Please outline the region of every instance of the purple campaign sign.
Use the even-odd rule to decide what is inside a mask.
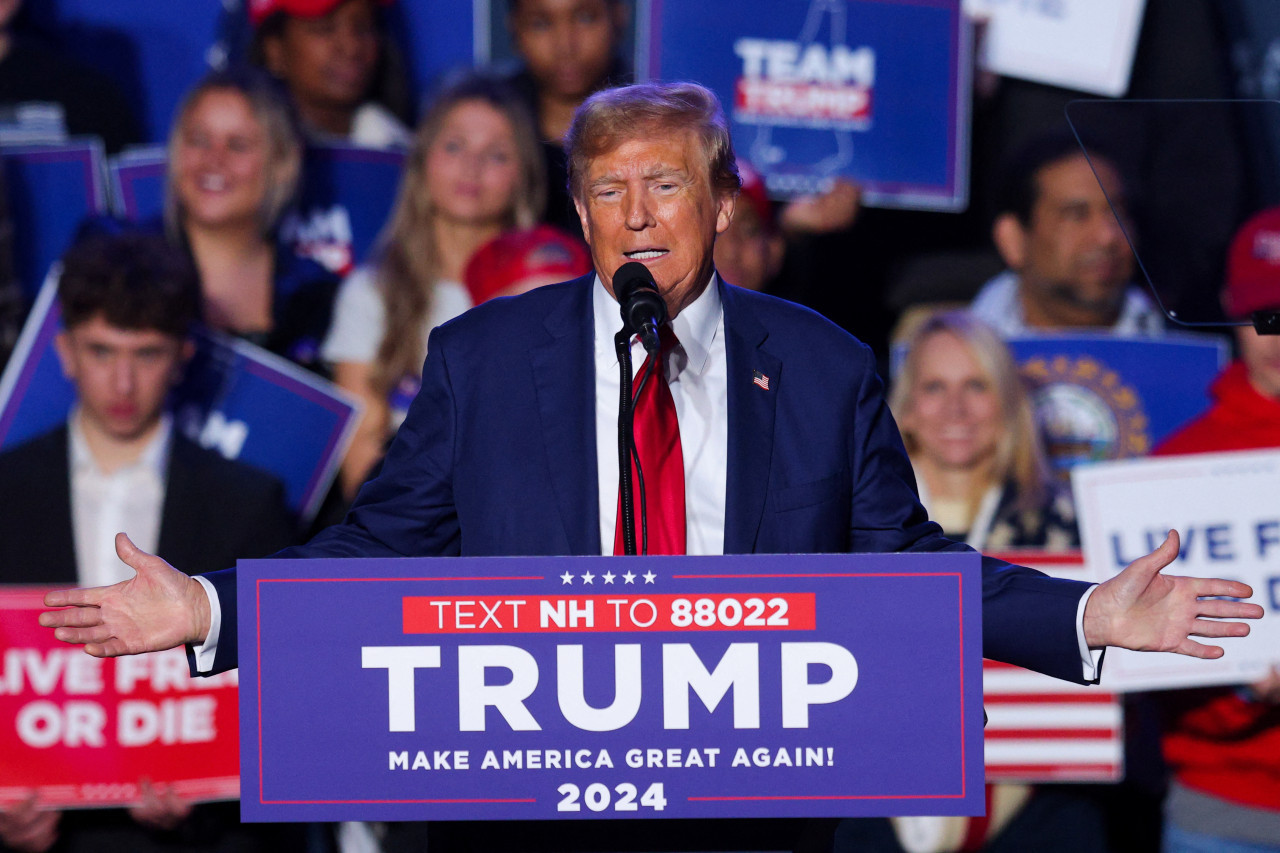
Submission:
[[[62,145],[7,147],[0,154],[11,211],[15,267],[25,298],[34,300],[50,266],[63,254],[85,217],[107,212],[107,197],[103,181],[105,162],[101,142],[93,140]]]
[[[839,175],[861,184],[864,203],[892,207],[962,211],[967,203],[969,84],[971,36],[958,0],[811,0],[783,3],[772,0],[703,0],[698,3],[652,0],[638,40],[645,46],[638,76],[666,80],[694,80],[716,91],[730,121],[736,152],[761,173],[772,196],[789,197],[823,190]]]
[[[165,146],[152,146],[147,148],[133,149],[113,158],[110,167],[110,177],[116,215],[127,219],[138,221],[161,217],[164,209],[164,187],[167,170],[167,152]]]
[[[980,573],[977,554],[887,555],[259,560],[239,563],[242,817],[249,821],[557,819],[971,815],[983,812]]]

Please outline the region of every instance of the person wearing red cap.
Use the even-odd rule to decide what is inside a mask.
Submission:
[[[1250,686],[1180,691],[1166,694],[1163,749],[1173,777],[1165,807],[1166,850],[1280,850],[1280,669],[1274,664],[1269,676]],[[1280,447],[1280,336],[1260,335],[1249,325],[1235,329],[1239,356],[1211,384],[1212,408],[1162,443],[1154,453],[1164,455]],[[1228,317],[1246,321],[1255,310],[1280,310],[1280,208],[1272,208],[1252,217],[1236,234],[1229,250],[1222,303]]]
[[[593,268],[585,244],[553,227],[543,224],[530,229],[506,232],[478,249],[467,264],[463,278],[473,304],[478,305],[495,297],[519,295],[544,285],[572,279],[584,275]]]
[[[392,0],[249,0],[249,18],[255,29],[251,58],[285,83],[311,136],[321,141],[336,140],[369,147],[382,148],[408,145],[412,134],[401,119],[408,111],[408,86],[402,70],[398,73],[378,8]]]

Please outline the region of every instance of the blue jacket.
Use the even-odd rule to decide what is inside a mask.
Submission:
[[[593,275],[509,299],[488,302],[437,329],[431,336],[421,389],[389,451],[380,474],[362,489],[344,523],[327,529],[306,545],[284,551],[279,557],[601,555],[597,494],[592,301]],[[911,467],[884,398],[871,350],[818,314],[783,300],[721,284],[728,374],[728,464],[724,544],[726,553],[815,553],[968,550],[945,538],[918,501]],[[1086,586],[989,559],[983,563],[984,655],[1074,681],[1083,679],[1075,626],[1077,605]],[[236,666],[234,571],[212,574],[224,615],[215,668],[221,670]],[[768,392],[752,383],[756,371],[770,377]]]

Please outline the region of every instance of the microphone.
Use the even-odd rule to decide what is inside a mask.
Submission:
[[[667,320],[667,307],[659,292],[652,274],[644,264],[637,261],[631,261],[621,266],[613,276],[614,293],[620,305],[624,327],[629,333],[638,335],[646,351],[653,356],[660,349],[658,329]]]

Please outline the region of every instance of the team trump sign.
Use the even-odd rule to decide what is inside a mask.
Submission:
[[[377,560],[247,561],[239,564],[243,814],[249,820],[541,819],[918,814],[973,814],[982,809],[979,561],[971,554],[698,558],[502,558]]]

